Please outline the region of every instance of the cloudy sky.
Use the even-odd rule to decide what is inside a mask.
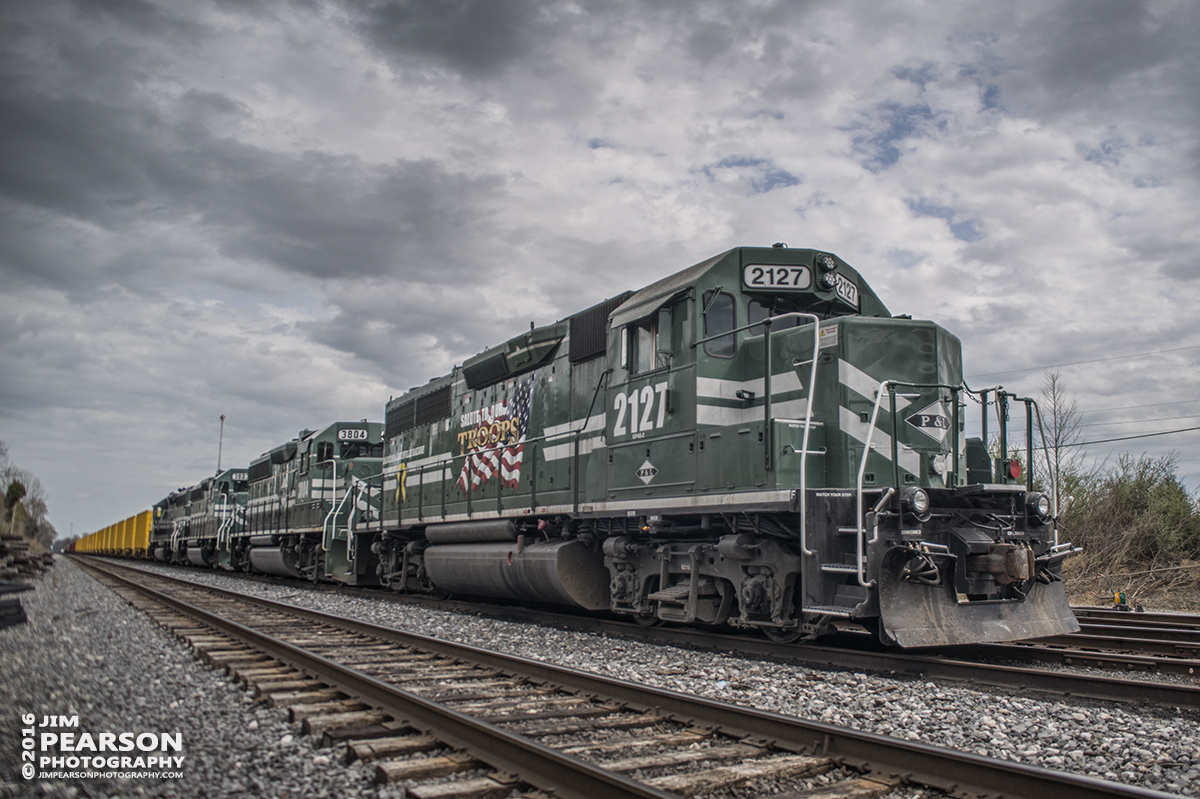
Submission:
[[[14,462],[41,477],[60,534],[88,532],[137,511],[216,468],[220,415],[226,414],[223,464],[242,464],[302,429],[341,419],[382,419],[385,402],[492,344],[738,245],[787,244],[831,250],[862,271],[892,311],[935,320],[962,338],[969,384],[1035,393],[1046,366],[1057,366],[1079,403],[1085,439],[1099,440],[1200,427],[1200,7],[1194,0],[1034,2],[561,2],[557,0],[14,0],[0,7],[0,433]],[[1092,457],[1180,452],[1180,474],[1193,489],[1200,483],[1200,430],[1090,446]]]

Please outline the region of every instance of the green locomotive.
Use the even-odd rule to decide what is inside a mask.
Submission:
[[[234,541],[240,566],[246,570],[318,580],[327,579],[349,584],[375,584],[375,561],[371,559],[369,539],[350,535],[352,527],[379,521],[379,485],[382,457],[382,423],[365,421],[333,423],[320,430],[303,430],[296,438],[269,451],[251,462],[248,472],[247,524],[244,535]]]
[[[248,478],[245,467],[221,471],[193,486],[177,490],[154,506],[148,555],[158,560],[206,567],[237,568],[235,543],[244,533]]]
[[[386,403],[385,423],[339,421],[274,448],[242,470],[229,470],[156,504],[147,554],[161,560],[419,592],[439,592],[609,611],[647,624],[664,621],[757,629],[777,641],[821,635],[846,626],[870,629],[886,644],[909,647],[1024,639],[1079,630],[1061,583],[1062,560],[1078,550],[1057,541],[1053,510],[1015,458],[991,459],[986,444],[990,408],[997,410],[1000,452],[1008,453],[1008,410],[1013,402],[1024,404],[1028,431],[1036,404],[997,388],[974,393],[964,385],[959,340],[932,322],[893,316],[857,272],[831,253],[778,246],[733,250],[482,352],[447,374]],[[964,438],[963,414],[970,399],[983,409],[983,438]],[[121,554],[101,530],[87,551]]]
[[[352,525],[352,536],[371,541],[380,583],[397,590],[447,592],[608,610],[647,623],[662,621],[757,628],[779,640],[823,634],[847,623],[874,629],[885,643],[906,647],[1030,638],[1078,629],[1061,585],[1061,563],[1073,548],[1056,541],[1048,500],[1015,478],[1019,468],[990,460],[981,440],[964,440],[962,415],[967,398],[958,339],[932,322],[893,316],[857,272],[830,252],[777,247],[733,249],[635,292],[623,294],[551,325],[531,329],[387,404],[382,483],[374,487],[382,513]],[[997,407],[1006,408],[1012,395],[996,390]]]

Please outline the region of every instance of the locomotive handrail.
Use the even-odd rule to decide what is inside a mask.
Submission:
[[[348,537],[370,531],[370,526],[372,519],[368,516],[364,521],[365,529],[355,530],[354,514],[360,513],[356,499],[363,499],[368,510],[372,509],[371,500],[376,497],[375,492],[376,487],[370,482],[376,478],[380,478],[377,488],[379,502],[378,517],[375,521],[379,522],[382,530],[382,516],[383,482],[387,475],[387,469],[381,466],[380,471],[356,476],[351,472],[345,473],[349,480],[349,488],[347,494],[335,510],[340,510],[340,505],[344,505],[352,495],[356,498],[351,507],[351,512],[347,516],[347,533]],[[326,523],[334,512],[332,511],[325,516]],[[324,536],[325,521],[323,522],[322,535]]]
[[[868,543],[873,544],[877,543],[879,538],[879,531],[878,527],[879,523],[878,516],[885,505],[895,493],[895,487],[889,487],[882,495],[879,500],[873,508],[873,512],[875,515],[873,526],[873,535]]]
[[[355,494],[356,487],[361,492],[360,484],[365,485],[365,481],[361,481],[351,473],[346,474],[350,479],[350,485],[340,501],[337,498],[337,458],[318,463],[318,465],[329,464],[333,466],[330,479],[332,496],[331,501],[331,509],[324,519],[322,526],[322,549],[328,553],[336,538],[337,517]],[[354,559],[353,550],[353,539],[351,517],[356,509],[356,504],[351,502],[351,509],[346,518],[346,555],[348,562],[353,563]],[[326,576],[330,575],[326,564]],[[329,546],[324,545],[328,537]]]
[[[765,383],[764,387],[767,436],[766,448],[769,468],[771,455],[773,448],[773,427],[771,423],[771,406],[772,398],[771,379],[772,375],[771,346],[772,323],[777,319],[798,318],[811,319],[813,327],[813,350],[810,367],[810,380],[807,390],[800,470],[800,510],[801,550],[805,556],[814,557],[816,552],[807,548],[807,521],[806,517],[807,495],[807,464],[809,453],[809,441],[812,418],[813,398],[816,386],[817,367],[820,344],[820,320],[816,315],[796,312],[769,318],[766,322],[765,343]]]
[[[328,551],[328,547],[325,547],[326,526],[330,524],[330,519],[335,518],[335,514],[341,509],[337,497],[337,459],[331,459],[317,462],[315,465],[321,467],[328,465],[332,466],[330,482],[331,484],[331,509],[323,521],[322,526],[322,538],[321,545],[323,550]],[[333,534],[336,534],[336,520],[333,524]],[[341,501],[344,505],[345,498]],[[346,496],[350,495],[348,490]],[[324,493],[322,486],[322,494]]]
[[[220,494],[221,502],[217,507],[217,516],[222,520],[217,532],[217,548],[220,552],[223,542],[228,552],[230,544],[230,532],[234,522],[234,511],[226,493]]]
[[[1057,474],[1050,476],[1049,449],[1046,439],[1045,427],[1041,419],[1040,406],[1034,401],[1033,406],[1037,414],[1039,431],[1042,441],[1044,457],[1046,458],[1046,467],[1051,487],[1052,516],[1054,524],[1053,528],[1055,545],[1059,546],[1058,505],[1058,494],[1059,490]]]
[[[1011,392],[997,390],[998,404],[1001,397],[1004,397],[1004,416],[1003,421],[1007,423],[1007,415],[1008,399],[1024,404],[1026,409],[1026,459],[1027,463],[1026,486],[1028,491],[1033,491],[1034,470],[1032,437],[1033,431],[1032,419],[1033,409],[1037,407],[1036,401],[1031,398],[1023,398]],[[1001,424],[1001,458],[1008,458],[1007,439],[1007,424]]]
[[[182,533],[180,529],[183,523],[183,520],[176,518],[172,520],[172,533],[170,539],[170,544],[172,552],[173,553],[177,550],[179,538]]]
[[[1050,475],[1049,448],[1046,439],[1045,428],[1041,418],[1040,407],[1035,399],[1029,398],[1024,398],[1008,392],[1002,392],[1017,402],[1024,403],[1026,408],[1026,434],[1027,490],[1033,492],[1034,476],[1033,435],[1033,412],[1037,412],[1039,434],[1042,440],[1042,448],[1046,461],[1046,469],[1050,484],[1051,512],[1055,545],[1059,545],[1058,510],[1058,484],[1055,476]]]
[[[869,587],[875,584],[874,579],[869,583],[865,581],[863,561],[863,537],[865,533],[863,522],[863,485],[866,463],[871,450],[871,443],[876,426],[877,416],[885,389],[894,400],[893,383],[889,380],[882,380],[877,391],[871,418],[864,443],[864,449],[857,476],[856,490],[856,574],[860,586]]]
[[[735,328],[716,335],[700,339],[690,345],[692,349],[707,342],[760,326],[765,327],[764,344],[764,422],[766,470],[771,472],[774,439],[771,415],[772,403],[771,383],[773,370],[771,348],[772,326],[774,322],[790,318],[811,320],[813,327],[813,350],[810,369],[810,379],[807,391],[801,459],[800,498],[800,525],[801,537],[800,544],[803,555],[810,557],[816,556],[816,552],[807,548],[806,492],[807,464],[809,452],[809,437],[812,424],[813,395],[815,388],[820,345],[820,318],[813,314],[798,312],[789,312]]]
[[[975,391],[967,389],[968,393],[979,393],[982,413],[981,420],[981,437],[986,447],[988,440],[988,394],[996,393],[996,407],[999,430],[1000,458],[1005,459],[1008,455],[1007,437],[1008,403],[1009,398],[1025,404],[1027,421],[1026,430],[1026,460],[1028,465],[1026,485],[1028,491],[1033,491],[1033,473],[1032,414],[1033,409],[1037,410],[1044,450],[1046,448],[1044,427],[1041,426],[1040,408],[1034,399],[1020,397],[1014,393],[1006,391],[998,385],[994,387]],[[1054,505],[1054,514],[1057,518],[1057,499],[1051,498]],[[1057,523],[1054,529],[1057,537]]]
[[[876,426],[879,410],[885,391],[889,398],[891,421],[891,457],[893,469],[893,485],[883,499],[896,495],[898,501],[900,492],[899,469],[898,415],[896,411],[896,388],[947,390],[951,392],[952,414],[951,426],[952,440],[952,466],[948,471],[947,486],[957,473],[959,459],[958,402],[957,394],[962,388],[946,384],[921,384],[890,380],[884,380],[879,383],[865,441],[856,482],[857,557],[856,564],[858,583],[863,587],[871,587],[876,581],[865,582],[862,547],[865,530],[863,519],[864,481],[866,463],[871,451],[871,443]],[[874,543],[879,539],[877,531],[870,543]]]
[[[589,429],[590,414],[580,428],[564,430],[548,434],[524,438],[520,443],[528,445],[536,445],[558,440],[566,440],[575,446],[575,473],[578,474],[578,445],[585,434],[598,431]],[[445,470],[447,464],[453,464],[456,459],[453,455],[438,460],[423,464],[414,468],[420,480],[419,487],[424,485],[424,476],[428,471],[438,469]],[[513,445],[509,443],[475,450],[458,457],[465,459],[502,451]],[[469,514],[473,512],[471,494],[469,487],[465,494]],[[424,517],[423,499],[418,488],[418,513]],[[578,506],[577,493],[573,503]],[[531,500],[536,492],[531,489]],[[445,483],[447,478],[443,477],[440,483]],[[498,484],[498,499],[500,489]]]
[[[331,501],[335,506],[326,516],[322,529],[334,514],[342,509],[352,496],[362,497],[364,490],[368,492],[368,500],[370,496],[370,481],[376,477],[383,477],[386,472],[382,469],[378,472],[364,475],[360,477],[355,475],[347,470],[346,475],[349,479],[349,488],[340,502],[336,499],[336,477],[331,481],[332,485],[333,497]],[[350,517],[358,510],[357,503],[352,503],[351,508],[351,513],[347,516],[348,530],[350,529]],[[382,490],[382,483],[379,488]]]
[[[367,480],[371,475],[366,476],[366,478],[359,478],[350,473],[349,478],[350,487],[345,497],[351,502],[351,508],[346,518],[346,559],[352,565],[355,560],[355,551],[353,545],[354,533],[353,529],[354,525],[353,519],[358,510],[358,500],[363,499],[363,491],[369,491],[364,502],[370,508],[370,496],[369,492],[370,486]]]
[[[381,464],[380,471],[364,475],[360,477],[352,477],[352,483],[359,487],[359,497],[363,498],[365,492],[365,501],[368,511],[374,511],[375,519],[371,519],[371,513],[367,513],[366,517],[363,521],[364,529],[360,531],[355,531],[353,524],[350,528],[350,532],[370,532],[371,521],[377,521],[382,531],[382,517],[384,490],[384,483],[387,473]],[[372,505],[372,501],[378,499],[378,507],[376,508]],[[377,485],[372,483],[375,478],[379,478]]]

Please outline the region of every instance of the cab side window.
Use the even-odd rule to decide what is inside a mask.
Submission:
[[[792,309],[785,308],[774,308],[757,300],[750,300],[748,307],[748,323],[756,326],[749,328],[749,334],[754,336],[765,334],[765,326],[757,323],[771,317],[787,313]],[[775,322],[772,326],[774,331],[799,326],[800,320],[794,317]]]
[[[627,325],[622,342],[622,364],[633,374],[639,374],[669,367],[673,348],[672,334],[673,330],[671,308],[661,308],[654,314],[638,320]]]
[[[721,336],[705,342],[704,350],[707,355],[722,358],[732,358],[736,351],[736,342],[734,334],[723,336],[719,335],[736,328],[736,308],[733,296],[725,292],[710,291],[705,292],[703,296],[703,337],[707,339],[713,336]]]
[[[655,316],[650,316],[630,324],[630,331],[633,347],[633,356],[632,371],[636,373],[648,372],[657,368],[656,348],[657,344],[657,328]]]

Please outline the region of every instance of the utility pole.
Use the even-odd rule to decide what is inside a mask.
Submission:
[[[218,461],[217,474],[219,475],[221,471],[221,466],[223,443],[223,431],[224,423],[226,419],[226,415],[222,414],[220,417],[220,433],[219,442]]]

